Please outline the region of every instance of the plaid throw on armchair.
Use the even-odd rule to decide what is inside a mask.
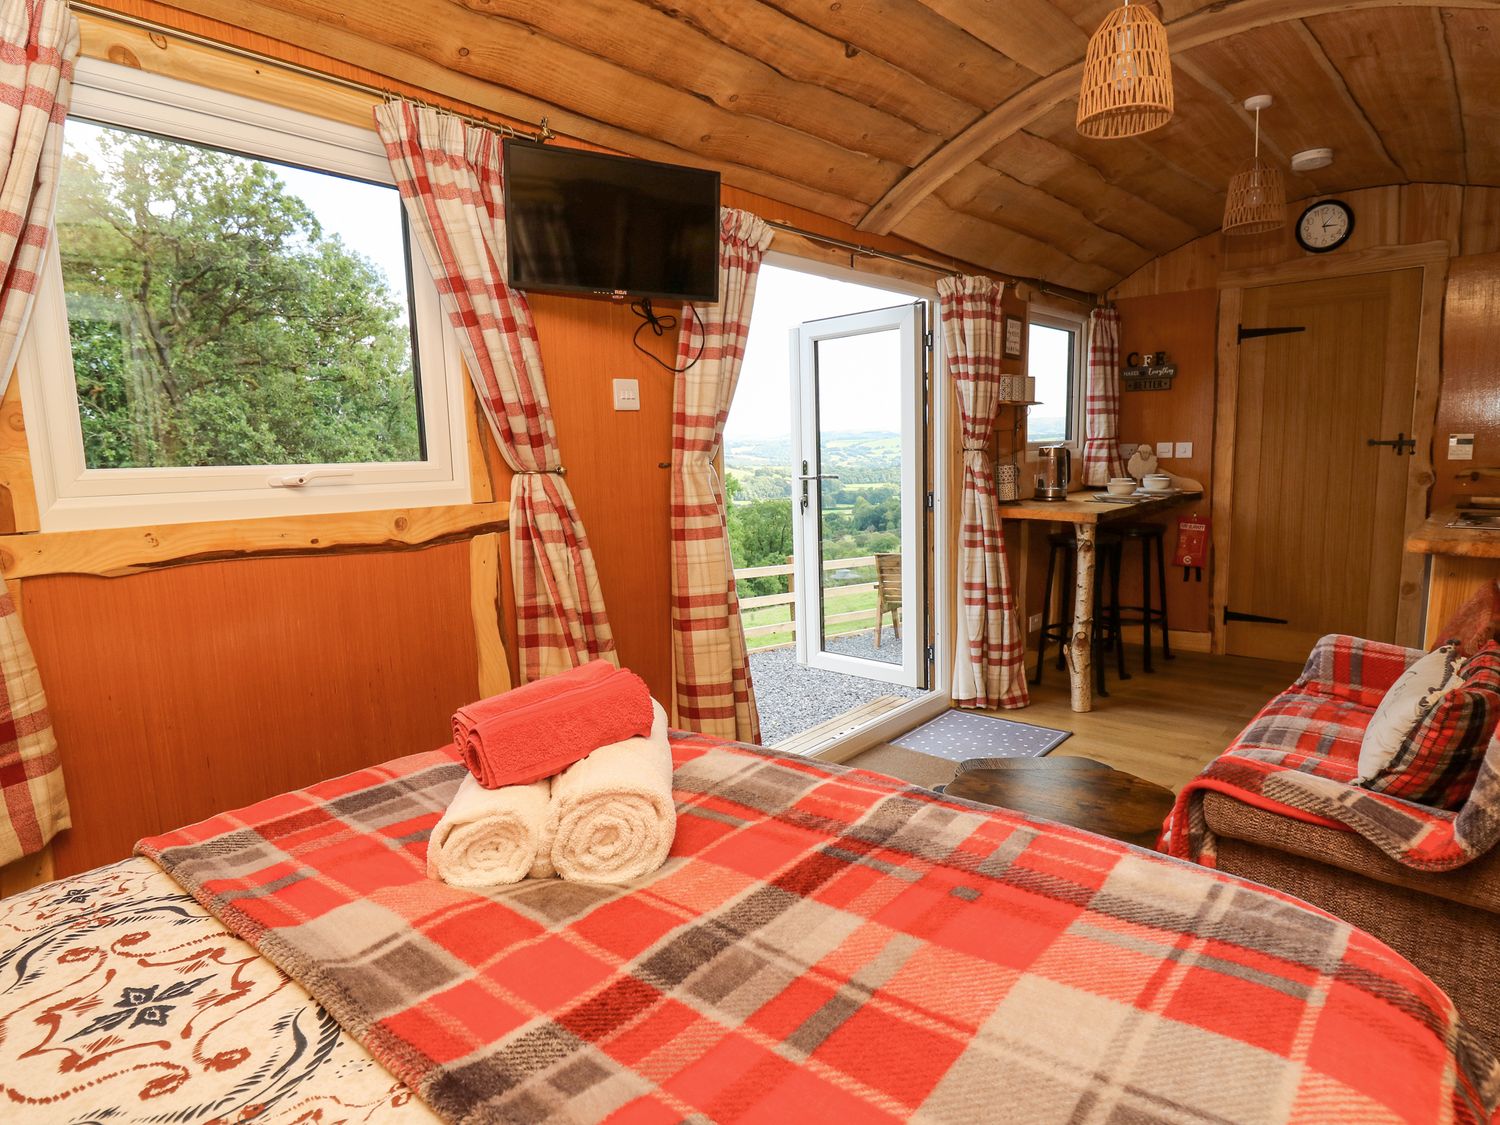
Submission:
[[[1500,839],[1500,734],[1491,738],[1469,798],[1458,812],[1433,807],[1355,785],[1359,748],[1365,727],[1384,694],[1421,652],[1349,636],[1329,635],[1315,646],[1298,681],[1263,707],[1230,748],[1184,788],[1162,833],[1162,850],[1214,867],[1217,844],[1203,813],[1204,795],[1216,791],[1257,807],[1306,823],[1352,831],[1405,867],[1423,871],[1453,870],[1487,853]]]

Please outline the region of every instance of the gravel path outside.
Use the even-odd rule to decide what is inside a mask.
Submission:
[[[924,690],[798,665],[794,646],[750,653],[751,674],[761,721],[761,741],[770,746],[883,696],[916,698],[928,693]],[[853,655],[874,656],[873,633],[849,634],[835,639],[836,651]],[[882,654],[891,651],[897,644],[887,630],[882,637]]]

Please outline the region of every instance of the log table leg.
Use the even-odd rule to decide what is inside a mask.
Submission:
[[[1071,708],[1075,713],[1092,711],[1093,695],[1092,655],[1096,528],[1092,523],[1076,524],[1077,541],[1075,599],[1073,628],[1067,651],[1070,676]]]

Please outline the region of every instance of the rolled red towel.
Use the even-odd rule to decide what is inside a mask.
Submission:
[[[599,659],[571,670],[463,707],[453,715],[454,740],[470,772],[485,789],[532,782],[555,774],[602,746],[650,733],[654,716],[649,690],[639,676]]]

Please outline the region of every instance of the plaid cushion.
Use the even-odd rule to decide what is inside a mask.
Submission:
[[[1500,645],[1492,641],[1466,662],[1459,673],[1459,686],[1445,693],[1423,718],[1413,733],[1405,740],[1388,766],[1363,783],[1366,788],[1441,808],[1460,809],[1473,788],[1487,746],[1500,718]]]
[[[1421,652],[1351,638],[1329,636],[1320,641],[1297,683],[1267,704],[1228,749],[1182,790],[1162,832],[1161,850],[1210,867],[1216,864],[1216,840],[1202,813],[1202,795],[1214,790],[1285,817],[1357,833],[1403,865],[1420,870],[1451,870],[1487,853],[1500,838],[1500,736],[1493,732],[1474,754],[1471,790],[1459,814],[1354,785],[1361,739],[1381,694]]]
[[[1500,1065],[1459,1020],[1450,1000],[1410,964],[1361,931],[1275,892],[1083,832],[936,796],[887,778],[693,736],[673,738],[679,833],[665,867],[625,889],[542,879],[478,894],[424,878],[426,836],[463,773],[450,751],[404,758],[142,842],[141,846],[225,923],[298,980],[370,1051],[448,1120],[635,1122],[1091,1120],[1135,1121],[1490,1120],[1500,1102]]]

